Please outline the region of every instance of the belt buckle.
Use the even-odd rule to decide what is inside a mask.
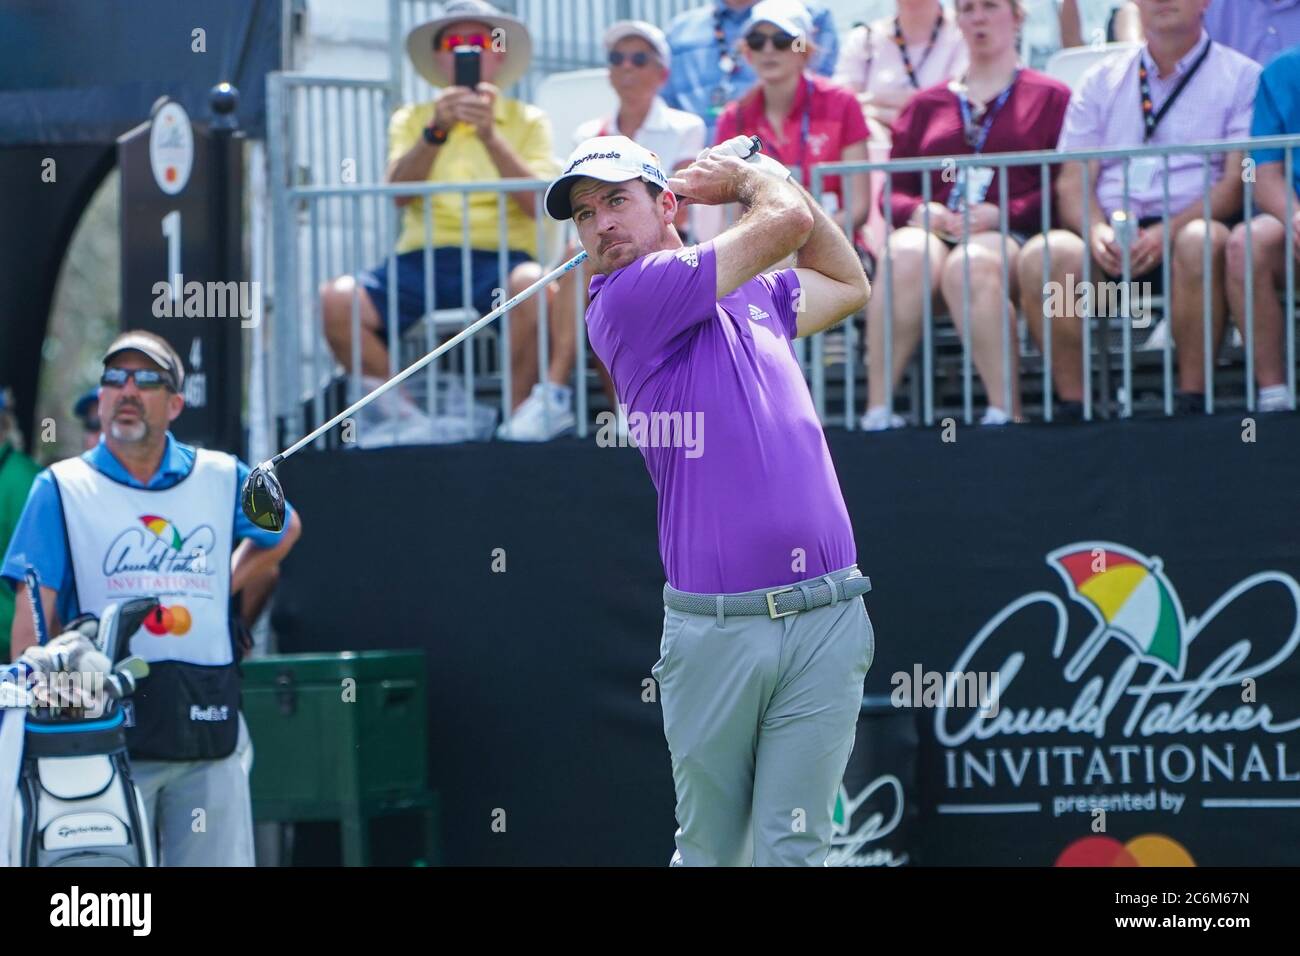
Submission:
[[[800,609],[797,608],[786,612],[778,612],[775,605],[775,597],[781,594],[796,591],[795,587],[792,586],[774,590],[766,593],[766,599],[769,611],[770,618],[774,620],[798,613]]]

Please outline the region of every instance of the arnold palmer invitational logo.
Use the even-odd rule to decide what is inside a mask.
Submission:
[[[139,515],[135,522],[116,536],[105,554],[102,567],[108,593],[186,593],[192,596],[212,596],[216,583],[213,551],[217,542],[212,526],[204,524],[185,533],[170,519],[156,514]]]
[[[996,714],[937,706],[933,722],[945,802],[936,807],[940,814],[1026,814],[1073,818],[1072,828],[1085,829],[1100,811],[1122,813],[1107,829],[1141,833],[1142,812],[1158,812],[1172,821],[1182,814],[1242,808],[1300,812],[1300,754],[1287,752],[1300,727],[1293,656],[1300,641],[1300,585],[1287,573],[1265,570],[1234,583],[1198,615],[1189,615],[1160,559],[1112,542],[1084,540],[1050,552],[1045,561],[1061,578],[1067,599],[1086,609],[1095,624],[1087,634],[1071,634],[1068,605],[1056,592],[1035,591],[1013,599],[982,626],[951,665],[953,671],[995,671],[999,676]]]

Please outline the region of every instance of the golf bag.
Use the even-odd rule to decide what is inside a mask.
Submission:
[[[137,676],[142,672],[138,658],[123,667],[115,667],[108,676],[104,707],[91,716],[51,704],[30,707],[26,712],[22,758],[10,821],[9,866],[87,866],[150,867],[155,865],[152,828],[142,796],[132,779],[127,753],[122,699],[134,689],[135,676],[127,672],[131,663]],[[150,597],[108,607],[100,621],[84,617],[72,626],[88,637],[114,666],[127,654],[118,652],[158,602]]]

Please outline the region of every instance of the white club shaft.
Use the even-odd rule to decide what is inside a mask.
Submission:
[[[447,352],[504,313],[581,264],[587,257],[587,253],[582,251],[492,311],[479,319],[390,379],[268,461],[261,464],[258,468],[270,468],[291,456],[332,428],[399,384],[437,358]]]

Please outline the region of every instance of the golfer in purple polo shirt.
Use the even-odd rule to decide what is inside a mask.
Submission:
[[[862,598],[871,585],[857,568],[852,530],[824,435],[791,343],[827,328],[864,306],[871,292],[857,255],[842,233],[778,162],[751,151],[749,138],[738,137],[710,150],[669,181],[655,155],[622,136],[593,138],[580,145],[546,195],[546,209],[555,220],[573,219],[593,268],[587,322],[593,347],[608,369],[658,493],[660,551],[667,577],[661,655],[652,672],[658,681],[677,797],[676,865],[823,865],[829,852],[834,801],[852,747],[865,676],[874,655],[874,633]],[[671,224],[684,201],[710,205],[741,202],[748,210],[736,225],[710,242],[684,247]],[[796,252],[796,267],[769,271]],[[637,434],[638,415],[652,427]]]

